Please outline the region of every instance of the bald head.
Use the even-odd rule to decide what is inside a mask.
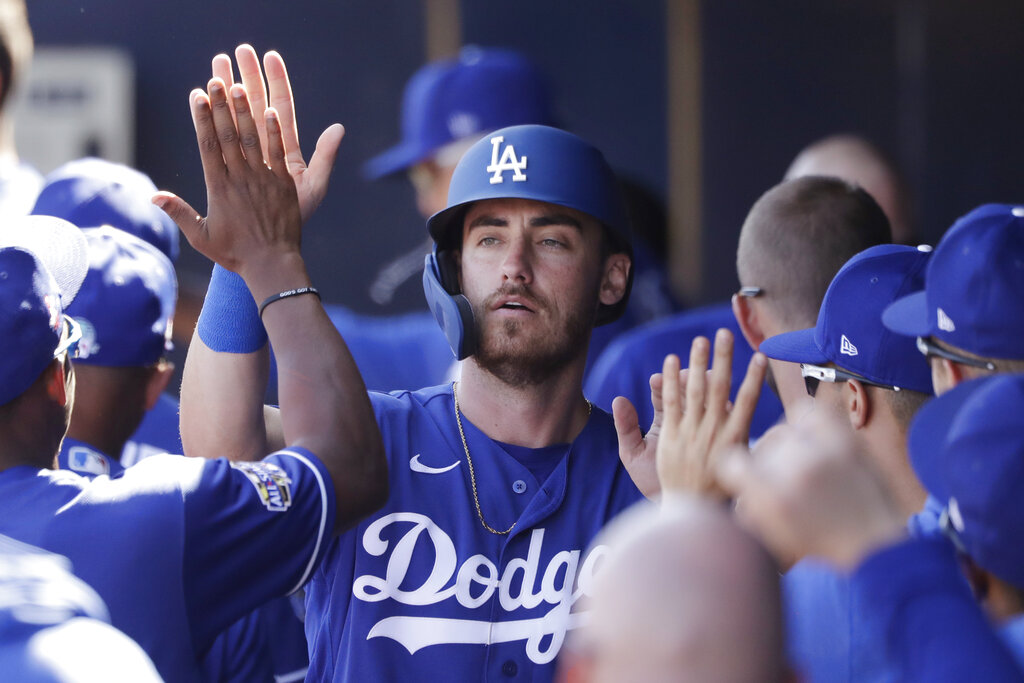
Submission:
[[[879,149],[863,138],[848,134],[830,136],[815,142],[802,150],[793,161],[785,175],[785,180],[812,175],[838,177],[861,186],[876,200],[890,221],[894,243],[913,244],[914,234],[910,212],[910,201],[906,185],[901,175],[890,161]]]
[[[845,262],[868,247],[890,242],[891,234],[888,219],[871,196],[857,186],[837,178],[812,176],[785,181],[769,190],[754,204],[742,228],[737,253],[737,270],[741,285],[762,287],[764,301],[775,313],[782,328],[799,329],[814,326],[822,299],[832,279]]]
[[[571,651],[578,660],[567,679],[591,682],[641,680],[653,683],[673,681],[773,681],[782,679],[782,623],[777,569],[766,553],[736,526],[725,511],[706,501],[687,499],[661,509],[646,503],[624,514],[596,541],[613,549],[596,579],[587,627],[574,635]]]

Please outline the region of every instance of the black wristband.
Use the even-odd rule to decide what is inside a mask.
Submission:
[[[319,292],[315,287],[308,286],[279,292],[268,297],[259,305],[259,315],[261,319],[264,311],[267,306],[279,300],[291,297],[308,294],[313,294],[319,299],[321,298]]]

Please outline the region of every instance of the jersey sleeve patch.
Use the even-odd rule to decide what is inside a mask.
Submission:
[[[282,468],[272,463],[262,461],[260,462],[232,462],[231,467],[243,473],[255,488],[263,505],[271,512],[284,512],[291,506],[292,500],[291,486],[292,481]]]

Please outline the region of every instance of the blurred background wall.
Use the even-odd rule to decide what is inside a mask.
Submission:
[[[479,0],[29,0],[29,13],[41,59],[58,59],[46,85],[22,92],[30,111],[50,110],[108,87],[118,110],[100,119],[116,128],[57,143],[26,123],[18,150],[46,172],[65,146],[67,160],[91,152],[135,164],[157,183],[203,208],[204,190],[187,103],[189,89],[206,84],[211,56],[243,42],[282,52],[295,92],[302,145],[308,156],[321,129],[338,120],[348,129],[328,197],[304,236],[313,279],[329,299],[371,314],[422,308],[422,296],[411,287],[386,308],[371,302],[366,289],[380,264],[421,240],[424,233],[409,184],[401,177],[370,183],[358,171],[363,161],[399,140],[399,105],[405,79],[427,59],[453,53],[460,44],[506,46],[526,51],[548,74],[564,126],[597,144],[621,173],[643,184],[669,203],[674,280],[688,305],[723,299],[735,288],[734,253],[739,227],[753,200],[780,179],[797,150],[818,137],[844,131],[863,134],[889,153],[904,170],[913,191],[919,234],[934,243],[955,218],[981,202],[1024,201],[1024,49],[1024,4],[1018,0],[775,0],[769,3],[750,0],[518,0],[514,3]],[[186,246],[178,269],[184,275],[206,276],[210,265]],[[107,47],[93,63],[59,51],[87,47]],[[115,70],[110,82],[90,75]]]

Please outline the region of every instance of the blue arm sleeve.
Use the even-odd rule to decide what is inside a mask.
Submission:
[[[899,680],[928,682],[979,681],[994,683],[1024,681],[1024,676],[975,601],[960,571],[951,546],[942,538],[908,540],[880,551],[867,559],[851,577],[851,590],[855,609],[860,610],[889,646],[891,659],[901,670]]]

